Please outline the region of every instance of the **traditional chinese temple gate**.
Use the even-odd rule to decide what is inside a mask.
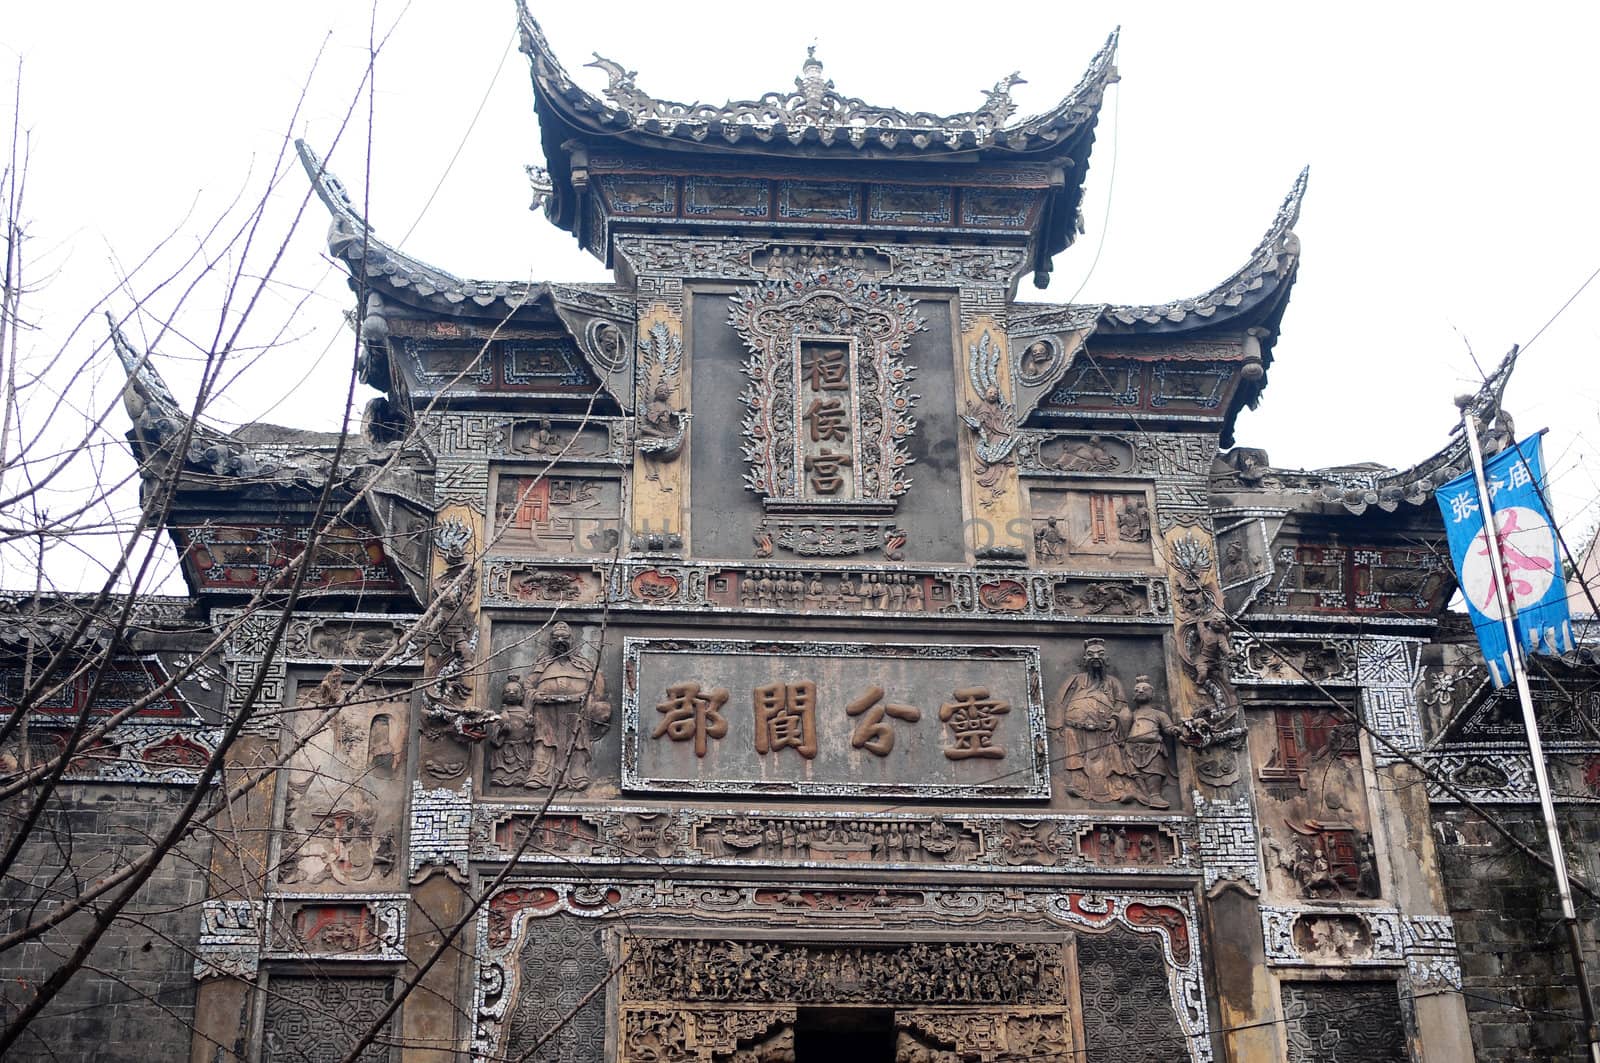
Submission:
[[[286,1060],[329,1013],[362,1029],[458,922],[462,952],[433,965],[365,1058],[778,1063],[859,1048],[872,1058],[913,1061],[1462,1059],[1470,1051],[1422,791],[1391,752],[1419,747],[1418,654],[1451,588],[1424,543],[1438,528],[1422,507],[1430,471],[1289,473],[1232,444],[1236,417],[1259,398],[1297,264],[1302,175],[1244,266],[1204,296],[1154,307],[1018,302],[1073,240],[1101,99],[1115,79],[1112,40],[1058,106],[1019,120],[1004,78],[975,111],[943,117],[870,106],[837,93],[813,55],[790,92],[717,107],[653,100],[609,60],[601,97],[576,85],[526,11],[521,22],[548,169],[535,174],[536,206],[616,271],[612,285],[517,284],[462,280],[382,243],[310,147],[301,156],[335,222],[329,242],[361,294],[365,381],[380,391],[367,420],[376,488],[352,517],[365,561],[317,569],[319,609],[298,617],[286,658],[260,663],[258,630],[231,642],[224,665],[235,690],[259,674],[285,706],[337,705],[345,673],[381,658],[399,626],[421,613],[423,635],[389,658],[393,703],[341,713],[336,739],[304,745],[260,823],[275,829],[268,898],[208,902],[200,1012],[210,1047],[248,1015],[262,1061]],[[225,607],[258,560],[262,532],[217,533],[215,480],[183,496],[174,526],[197,597]],[[265,727],[250,740],[267,751],[294,729]]]

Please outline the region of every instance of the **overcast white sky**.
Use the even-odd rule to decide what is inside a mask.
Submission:
[[[582,66],[596,50],[638,70],[640,87],[658,96],[719,102],[789,87],[810,42],[843,94],[940,113],[973,108],[983,88],[1015,68],[1029,81],[1014,92],[1023,112],[1042,110],[1070,90],[1107,34],[1121,24],[1120,83],[1107,98],[1088,178],[1087,236],[1058,260],[1052,288],[1024,299],[1143,302],[1200,294],[1243,263],[1302,164],[1312,169],[1300,226],[1304,259],[1261,409],[1240,418],[1239,443],[1267,448],[1276,465],[1315,466],[1372,460],[1404,466],[1438,449],[1455,417],[1450,396],[1472,385],[1469,341],[1487,369],[1514,342],[1526,343],[1600,265],[1600,199],[1595,193],[1600,5],[1480,4],[866,4],[535,4],[535,12],[572,75],[597,92],[604,75]],[[33,139],[28,203],[36,277],[51,277],[33,304],[38,351],[59,347],[80,314],[169,231],[183,234],[129,290],[145,292],[242,188],[257,189],[271,170],[308,69],[323,54],[293,132],[327,153],[366,63],[367,4],[296,0],[251,5],[169,1],[15,5],[0,30],[0,83],[9,95],[17,55],[23,58],[23,113]],[[525,59],[515,48],[511,0],[379,2],[379,28],[395,27],[377,63],[369,194],[362,191],[367,143],[365,100],[331,160],[384,239],[459,275],[524,280],[604,280],[602,267],[528,208],[523,164],[541,161]],[[215,408],[216,420],[336,427],[350,351],[339,317],[352,300],[324,253],[325,213],[315,202],[288,247],[254,335],[311,293],[292,330]],[[1600,441],[1600,280],[1528,349],[1507,398],[1522,431],[1545,427],[1559,515],[1576,531],[1591,522],[1600,486],[1593,450]],[[177,322],[198,346],[213,332],[220,294],[202,287]],[[159,346],[181,399],[195,347],[172,335]],[[297,166],[280,185],[280,223],[297,207],[305,187]],[[98,399],[113,395],[121,374],[105,352]],[[102,338],[99,323],[70,341],[84,355]]]

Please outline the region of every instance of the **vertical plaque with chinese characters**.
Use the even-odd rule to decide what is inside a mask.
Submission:
[[[747,463],[746,486],[761,496],[768,511],[889,512],[911,485],[909,441],[918,424],[912,413],[919,396],[911,388],[915,370],[905,355],[912,335],[925,327],[909,295],[884,288],[854,268],[815,266],[789,271],[758,286],[739,290],[732,298],[729,320],[746,347],[741,451]]]
[[[1048,755],[1038,649],[1031,647],[631,638],[625,639],[623,785],[626,790],[927,797],[1049,798]]]
[[[857,463],[855,422],[851,381],[852,343],[847,339],[799,339],[798,343],[799,404],[802,427],[796,434],[798,465],[802,472],[802,497],[807,499],[854,500]]]

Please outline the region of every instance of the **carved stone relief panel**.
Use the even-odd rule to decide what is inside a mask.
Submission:
[[[597,754],[597,747],[612,726],[614,703],[609,691],[593,629],[577,629],[561,620],[546,628],[531,624],[495,624],[491,640],[498,666],[493,674],[496,720],[489,724],[484,760],[486,791],[524,794],[554,790],[574,793],[613,792],[602,778],[610,773],[599,766],[608,761]]]
[[[406,760],[411,715],[409,694],[365,687],[347,706],[333,710],[346,693],[342,670],[336,668],[317,682],[307,679],[298,682],[295,710],[286,714],[285,727],[305,744],[291,756],[282,779],[276,881],[286,885],[332,892],[392,888],[401,884],[399,863],[406,795]]]
[[[625,957],[618,990],[624,1001],[669,1001],[687,1003],[845,1005],[849,1004],[968,1005],[1060,1007],[1070,1001],[1074,963],[1071,940],[1004,941],[971,940],[870,944],[819,941],[775,942],[756,939],[659,938],[640,936],[624,942]]]
[[[1072,1055],[1077,1044],[1073,941],[922,941],[868,944],[709,938],[630,937],[621,945],[625,952],[618,993],[622,1039],[620,1061],[727,1059],[735,1049],[769,1038],[775,1027],[795,1023],[798,1008],[891,1007],[900,1033],[897,1057],[916,1058],[916,1047],[990,1059],[1019,1059],[1036,1047]]]
[[[1271,895],[1285,898],[1319,900],[1378,897],[1380,891],[1357,728],[1348,715],[1325,706],[1298,706],[1251,710],[1248,715],[1265,867]]]
[[[288,523],[234,524],[211,523],[172,529],[197,592],[235,595],[249,593],[276,580],[305,549],[311,534],[310,527]],[[388,594],[403,593],[408,589],[396,560],[390,557],[380,532],[364,521],[341,521],[321,536],[303,576],[303,593],[341,593]]]
[[[1289,1063],[1407,1063],[1411,1058],[1396,984],[1391,981],[1296,981],[1284,983],[1281,992]]]
[[[394,980],[388,977],[353,977],[320,972],[314,975],[273,974],[268,981],[263,1010],[260,1063],[339,1063],[393,998]],[[393,1032],[385,1030],[357,1057],[358,1063],[387,1063],[392,1057]]]
[[[602,601],[605,595],[604,570],[589,567],[557,566],[517,559],[488,558],[484,566],[483,600],[486,604],[557,605],[592,604]]]
[[[1228,662],[1232,681],[1237,684],[1260,685],[1304,685],[1311,681],[1327,686],[1354,686],[1359,682],[1358,649],[1362,639],[1352,636],[1333,636],[1312,640],[1293,634],[1259,632],[1254,635],[1244,635],[1235,645],[1235,656]]]
[[[1271,519],[1261,514],[1229,517],[1216,516],[1218,527],[1215,538],[1217,548],[1220,584],[1229,615],[1237,615],[1247,607],[1261,590],[1270,584],[1275,572],[1271,538],[1282,522],[1282,516],[1274,514]]]
[[[473,822],[472,859],[503,863],[520,850],[523,863],[561,862],[575,858],[601,863],[630,863],[642,858],[653,863],[787,866],[836,865],[1005,871],[1046,867],[1098,872],[1169,874],[1191,872],[1198,857],[1196,834],[1190,820],[1180,816],[1144,819],[1045,814],[1022,816],[975,813],[854,813],[834,811],[762,812],[607,805],[604,809],[552,806],[541,815],[537,806],[525,805],[479,807]]]
[[[626,789],[718,792],[1048,797],[1047,758],[1038,650],[1029,647],[798,642],[788,643],[629,638],[625,641],[623,782]]]
[[[579,425],[562,418],[543,417],[536,419],[512,421],[504,434],[507,439],[504,450],[506,455],[535,457],[549,461],[604,460],[613,456],[612,431],[604,424]]]
[[[1043,1058],[1071,1058],[1076,1055],[1073,1017],[1068,1013],[1040,1014],[1015,1014],[983,1012],[896,1010],[894,1017],[897,1033],[894,1055],[897,1063],[928,1063],[974,1059],[1020,1062]]]
[[[1158,669],[1153,680],[1149,674],[1127,675],[1129,660],[1118,660],[1104,638],[1085,639],[1078,670],[1063,683],[1049,707],[1049,723],[1055,745],[1060,750],[1055,768],[1066,797],[1094,805],[1135,805],[1153,809],[1167,809],[1177,801],[1176,740],[1180,734],[1179,721],[1160,692],[1165,689],[1165,678]]]
[[[301,613],[291,620],[284,633],[281,656],[286,661],[316,661],[354,663],[370,662],[385,656],[390,665],[420,664],[421,648],[408,633],[417,617],[404,615],[344,613],[332,617]]]
[[[1338,908],[1304,907],[1288,908],[1265,905],[1260,908],[1267,961],[1273,965],[1326,966],[1345,966],[1400,965],[1406,961],[1406,946],[1401,915],[1392,908]]]
[[[334,959],[342,961],[365,960],[395,962],[404,960],[408,898],[404,893],[373,896],[332,897],[315,894],[274,894],[269,901],[269,932],[266,956],[275,959]]]
[[[1163,589],[1131,581],[1057,578],[1050,581],[1051,601],[1055,612],[1071,615],[1110,617],[1153,617],[1165,612]]]
[[[497,552],[559,557],[607,556],[616,553],[621,535],[622,489],[620,478],[608,475],[555,476],[500,470],[495,478],[493,522],[491,541]]]
[[[775,568],[768,569],[724,570],[709,577],[707,599],[723,607],[762,608],[852,613],[881,611],[918,613],[939,612],[952,603],[954,595],[949,581],[932,574],[833,569],[808,571],[803,569]]]
[[[1034,484],[1030,490],[1033,561],[1039,568],[1064,568],[1088,571],[1141,571],[1151,569],[1155,560],[1152,543],[1152,503],[1149,490],[1141,487],[1095,489],[1042,487]]]
[[[1040,573],[988,567],[963,570],[918,569],[863,560],[845,569],[831,557],[734,566],[640,560],[576,564],[490,555],[484,562],[483,600],[486,605],[552,605],[609,602],[614,608],[792,613],[845,616],[863,614],[912,614],[953,618],[977,616],[1025,621],[1060,616],[1092,617],[1109,622],[1145,623],[1169,616],[1171,604],[1167,580],[1151,575]]]
[[[1107,822],[1079,831],[1078,850],[1083,857],[1096,864],[1112,867],[1157,867],[1171,865],[1177,858],[1181,847],[1172,829],[1153,824]]]
[[[1136,470],[1135,447],[1129,442],[1117,436],[1088,433],[1026,433],[1018,446],[1019,463],[1024,474],[1128,475]]]
[[[1446,597],[1454,586],[1446,553],[1423,546],[1353,548],[1341,545],[1305,543],[1278,546],[1273,561],[1274,577],[1255,599],[1259,610],[1307,614],[1354,612],[1393,615],[1431,615],[1444,606]]]

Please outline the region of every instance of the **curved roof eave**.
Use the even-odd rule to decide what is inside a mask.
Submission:
[[[234,434],[222,432],[196,419],[173,395],[148,354],[136,351],[109,311],[106,315],[113,348],[128,378],[123,398],[131,423],[129,437],[141,462],[150,463],[183,442],[184,487],[223,482],[265,484],[300,482],[318,483],[327,475],[330,463],[314,447],[291,453],[281,448],[260,448]]]
[[[1269,229],[1241,268],[1204,294],[1159,305],[1016,303],[1011,315],[1013,321],[1062,317],[1093,319],[1096,334],[1126,336],[1172,334],[1222,326],[1239,327],[1264,326],[1275,329],[1298,268],[1300,253],[1299,242],[1293,231],[1308,178],[1309,168],[1302,170]]]
[[[1138,305],[1106,305],[1101,312],[1101,328],[1107,333],[1144,334],[1187,331],[1219,325],[1272,326],[1280,315],[1300,263],[1300,242],[1294,231],[1310,173],[1308,166],[1301,171],[1279,209],[1270,227],[1242,267],[1202,295],[1160,304]]]
[[[537,304],[548,296],[548,285],[541,283],[465,279],[413,257],[379,239],[354,205],[343,183],[328,169],[322,159],[301,139],[294,143],[313,187],[333,218],[328,237],[329,252],[345,264],[353,279],[364,277],[379,293],[427,310],[459,314],[492,314],[500,316]]]
[[[609,75],[608,99],[600,99],[578,85],[560,62],[524,0],[517,0],[522,52],[528,55],[537,108],[571,127],[652,146],[735,152],[745,149],[770,153],[773,148],[829,149],[863,158],[934,156],[971,152],[994,156],[1038,156],[1060,152],[1074,143],[1076,133],[1096,120],[1106,87],[1118,80],[1114,61],[1120,31],[1114,31],[1091,61],[1079,84],[1052,109],[1007,125],[1013,109],[1008,88],[1022,80],[1014,74],[997,82],[980,110],[945,116],[878,107],[839,94],[821,76],[821,62],[807,60],[805,84],[750,100],[717,106],[652,99],[633,84],[634,72],[598,56],[596,64]],[[560,138],[546,135],[545,146],[553,171],[559,170]]]
[[[1286,489],[1309,495],[1312,502],[1340,506],[1357,517],[1371,509],[1390,514],[1405,504],[1419,507],[1433,500],[1437,488],[1470,470],[1470,460],[1464,420],[1451,429],[1450,438],[1440,450],[1409,467],[1397,469],[1381,465],[1342,466],[1310,470],[1265,468],[1254,478],[1274,481],[1278,490]],[[1479,440],[1486,454],[1498,453],[1514,440],[1514,426],[1500,404],[1514,367],[1519,348],[1512,348],[1466,403],[1479,420]]]
[[[354,278],[365,277],[375,293],[392,302],[430,313],[484,319],[496,324],[557,325],[568,332],[606,390],[624,410],[631,410],[632,360],[614,360],[597,347],[600,341],[591,324],[603,320],[619,330],[627,349],[631,349],[634,326],[633,302],[610,285],[508,282],[464,279],[407,255],[376,238],[341,183],[302,139],[295,146],[318,194],[333,216],[329,237],[329,252],[344,262]]]

